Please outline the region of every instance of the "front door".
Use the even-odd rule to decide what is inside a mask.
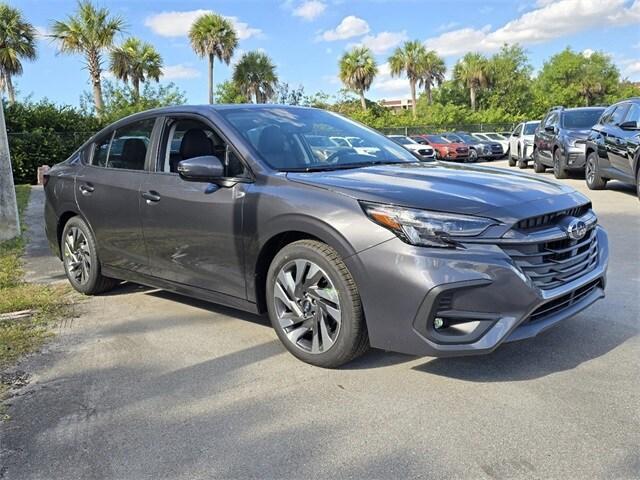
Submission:
[[[92,147],[92,153],[86,165],[82,167],[75,181],[76,198],[80,211],[89,224],[96,239],[98,255],[102,264],[134,271],[144,271],[147,264],[147,256],[144,244],[140,219],[140,187],[148,175],[145,166],[155,119],[147,119],[127,125],[98,138]]]
[[[243,256],[243,223],[242,210],[245,194],[251,184],[247,182],[248,172],[233,149],[225,143],[212,127],[202,120],[178,117],[166,119],[155,173],[151,173],[141,187],[142,201],[141,206],[143,229],[152,275],[163,279],[244,299],[246,298]],[[205,155],[214,155],[221,159],[226,167],[226,176],[238,181],[229,181],[226,187],[203,182],[186,181],[177,174],[177,165],[181,160]]]

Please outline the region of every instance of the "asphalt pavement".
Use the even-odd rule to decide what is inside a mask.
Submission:
[[[611,182],[609,190],[589,193],[581,179],[565,180],[589,196],[610,238],[611,256],[606,299],[532,340],[504,345],[488,356],[447,359],[419,358],[374,350],[340,370],[325,370],[301,363],[284,350],[265,318],[126,283],[109,294],[84,300],[77,308],[77,317],[60,325],[57,337],[40,353],[25,360],[17,367],[32,373],[32,381],[8,401],[11,420],[0,425],[0,479],[37,479],[364,478],[557,478],[640,478],[640,203],[632,188]]]

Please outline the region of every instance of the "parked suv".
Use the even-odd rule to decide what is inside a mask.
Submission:
[[[636,185],[637,194],[640,198],[640,98],[633,98],[615,104],[607,109],[593,128],[587,139],[586,148],[586,155],[587,159],[585,177],[587,185],[590,189],[596,190],[605,188],[607,181],[613,179]]]
[[[518,166],[521,169],[527,168],[528,162],[532,157],[535,131],[540,122],[538,121],[529,121],[518,124],[509,137],[509,149],[508,162],[509,166],[516,166],[516,161]]]
[[[311,364],[334,368],[360,355],[370,346],[417,355],[451,356],[489,353],[505,342],[532,337],[603,298],[608,257],[607,237],[586,197],[566,185],[501,169],[418,161],[411,153],[377,132],[331,112],[309,108],[273,105],[172,106],[136,114],[106,127],[48,173],[45,188],[45,224],[49,244],[63,263],[70,284],[84,294],[99,294],[115,287],[123,279],[257,313],[267,313],[278,337],[293,355]],[[327,156],[310,145],[324,144],[316,136],[358,138],[370,151],[345,146]],[[122,141],[121,151],[110,147]]]
[[[403,135],[387,135],[391,140],[400,145],[411,152],[418,157],[421,161],[430,161],[435,160],[436,156],[434,148],[428,145],[424,145],[417,142],[411,138]]]
[[[559,179],[567,178],[570,171],[584,171],[585,165],[585,143],[593,125],[595,125],[605,109],[604,107],[587,107],[566,109],[562,107],[554,107],[546,115],[537,129],[535,135],[533,156],[535,173],[543,173],[547,167],[552,167],[554,176]]]

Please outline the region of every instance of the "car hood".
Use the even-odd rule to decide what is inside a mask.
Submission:
[[[589,201],[570,187],[550,180],[496,168],[477,166],[465,166],[441,162],[430,164],[383,165],[354,169],[304,173],[290,172],[286,176],[293,181],[331,190],[362,200],[452,213],[471,214],[483,214],[502,220],[520,219],[566,208]]]
[[[565,129],[566,134],[573,137],[580,138],[587,138],[591,130],[592,129]]]

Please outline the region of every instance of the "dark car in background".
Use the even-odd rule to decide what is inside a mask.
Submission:
[[[605,188],[608,180],[612,179],[635,185],[640,198],[640,98],[632,98],[615,104],[608,108],[603,114],[596,125],[594,125],[587,139],[586,146],[586,155],[587,159],[585,175],[587,185],[592,191]]]
[[[551,167],[556,178],[561,179],[568,178],[569,171],[585,171],[585,144],[592,127],[596,124],[606,107],[587,107],[575,108],[553,107],[543,119],[535,132],[533,156],[535,173],[543,173],[547,167]]]
[[[453,132],[441,134],[441,135],[451,141],[466,144],[469,148],[469,159],[472,163],[480,159],[486,159],[490,160],[499,158],[503,156],[504,152],[502,145],[498,142],[492,142],[481,140],[466,132]]]
[[[411,153],[377,132],[333,113],[309,108],[274,105],[172,106],[136,114],[106,127],[48,173],[45,188],[45,226],[51,249],[62,259],[70,284],[83,294],[100,294],[127,280],[257,313],[267,312],[278,337],[293,355],[311,364],[334,368],[360,355],[370,346],[419,355],[447,356],[489,353],[503,343],[532,337],[603,298],[608,257],[608,240],[587,198],[566,185],[502,169],[418,161]],[[342,147],[327,155],[317,149],[329,145],[317,136],[360,139],[364,147]]]

